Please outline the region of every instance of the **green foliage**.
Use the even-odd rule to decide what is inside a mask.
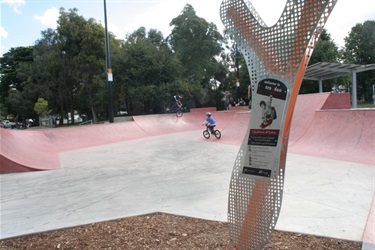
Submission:
[[[375,20],[369,20],[361,24],[357,24],[352,28],[350,34],[345,38],[344,61],[347,63],[364,65],[367,64],[373,64],[375,61]],[[375,81],[375,71],[374,70],[356,74],[357,75],[358,91],[357,91],[359,99],[363,99],[368,102],[372,101],[372,85]]]
[[[10,90],[17,90],[22,91],[22,79],[18,75],[17,69],[23,64],[31,64],[33,61],[33,47],[18,47],[16,48],[11,48],[9,52],[5,53],[0,59],[0,65],[1,63],[0,72],[0,79],[1,77],[0,86],[0,100],[4,103],[6,103],[5,100],[8,96]]]
[[[7,109],[4,104],[0,102],[0,120],[6,119],[5,118],[7,114],[8,114]]]
[[[114,58],[114,61],[121,66],[121,71],[117,68],[120,74],[120,79],[126,81],[128,86],[140,86],[153,84],[157,86],[165,82],[170,82],[175,80],[181,76],[181,65],[168,46],[160,41],[155,42],[155,38],[151,35],[156,34],[151,30],[148,37],[144,33],[144,28],[142,27],[131,35],[122,47],[119,56]],[[143,29],[143,33],[139,31]],[[139,34],[143,34],[140,37]]]
[[[337,46],[331,38],[331,35],[324,28],[315,47],[311,58],[308,65],[312,65],[321,62],[339,63],[341,55]],[[300,94],[315,93],[319,93],[319,86],[317,81],[305,80],[302,83],[300,90]],[[340,83],[340,79],[334,78],[336,79],[325,80],[323,86],[323,92],[331,91],[332,86],[336,84]]]
[[[32,112],[31,108],[33,104],[27,97],[24,93],[18,90],[14,90],[9,93],[9,95],[6,99],[9,108],[18,120],[18,118],[23,118],[23,120],[27,116],[31,117],[32,116]]]
[[[76,9],[71,9],[67,12],[60,8],[60,18],[59,16],[57,31],[59,43],[59,51],[65,54],[62,61],[60,58],[60,65],[63,60],[63,67],[60,67],[60,74],[55,76],[60,80],[60,110],[68,110],[73,114],[75,110],[81,110],[81,112],[88,113],[91,118],[96,122],[96,109],[102,110],[103,102],[102,96],[104,92],[106,75],[105,58],[104,29],[101,24],[92,19],[86,20],[78,14]],[[62,75],[65,81],[61,84]]]
[[[126,103],[128,110],[131,114],[160,113],[164,110],[162,100],[171,99],[166,97],[168,93],[171,97],[171,93],[162,92],[161,86],[167,84],[172,84],[182,77],[182,65],[165,41],[161,33],[155,30],[146,31],[143,26],[128,36],[127,40],[121,46],[117,54],[113,55],[114,72],[116,72],[115,97],[116,110]]]
[[[346,63],[359,64],[366,64],[375,63],[375,21],[365,21],[363,24],[357,23],[351,30],[349,34],[345,39],[344,59]]]
[[[219,55],[222,50],[221,42],[223,38],[217,30],[217,28],[213,23],[209,23],[204,19],[197,16],[194,9],[191,5],[187,4],[181,14],[171,21],[170,25],[174,27],[170,36],[169,37],[169,41],[172,48],[176,53],[178,58],[184,66],[184,76],[187,78],[199,81],[206,78],[206,83],[217,71],[218,67],[218,63],[215,57]]]
[[[58,20],[58,26],[56,30],[48,29],[42,33],[42,38],[35,43],[34,50],[34,68],[31,72],[34,85],[38,86],[42,94],[49,100],[52,112],[56,113],[60,112],[61,117],[65,117],[69,111],[72,115],[76,109],[81,113],[86,113],[95,120],[96,116],[96,109],[102,110],[103,102],[102,96],[105,96],[105,65],[104,28],[93,19],[86,20],[81,16],[79,16],[76,9],[72,9],[67,12],[63,9],[60,9],[60,16]],[[44,69],[43,71],[37,69]]]
[[[247,95],[248,91],[248,86],[250,85],[250,81],[249,74],[245,59],[239,50],[232,36],[226,31],[224,31],[225,36],[225,40],[226,49],[230,53],[222,53],[221,56],[225,66],[230,69],[230,72],[224,76],[223,80],[221,80],[222,84],[220,88],[221,90],[219,97],[220,97],[220,101],[224,97],[222,93],[229,90],[231,98],[237,101],[240,97],[248,102],[249,100]],[[236,83],[238,80],[240,84],[239,91],[237,91]],[[223,109],[225,105],[221,105]]]
[[[220,40],[221,36],[214,25],[197,16],[191,6],[187,5],[184,11],[189,17],[189,23],[193,28],[193,32],[185,38],[195,38],[187,43],[182,41],[183,37],[178,37],[189,27],[182,25],[183,29],[176,28],[171,40],[164,39],[162,33],[154,29],[147,31],[143,26],[126,37],[125,41],[117,40],[110,34],[110,40],[114,82],[114,97],[115,111],[125,106],[131,114],[161,113],[171,102],[171,97],[178,93],[185,95],[184,101],[191,106],[199,106],[211,103],[212,97],[210,86],[211,79],[217,75],[225,79],[227,71],[215,58],[221,51]],[[108,110],[105,59],[104,30],[102,26],[93,19],[86,20],[78,14],[77,8],[66,11],[61,7],[56,30],[48,29],[42,32],[42,37],[35,44],[30,51],[32,64],[26,65],[18,64],[14,69],[14,74],[7,72],[6,76],[13,80],[19,79],[19,92],[12,93],[12,98],[4,99],[15,111],[18,100],[28,100],[23,103],[35,103],[39,96],[43,95],[49,102],[49,107],[52,113],[60,113],[61,117],[66,117],[68,112],[73,113],[75,109],[80,113],[87,114],[93,118],[106,116]],[[190,60],[182,62],[181,59],[189,57],[189,50],[197,60]],[[31,108],[18,111],[24,113],[34,113]],[[8,97],[10,84],[4,91],[4,97]],[[167,42],[172,41],[179,45],[175,47]],[[178,17],[175,21],[180,22],[184,15]],[[188,44],[193,46],[187,50],[184,45]],[[12,57],[9,61],[16,63]]]
[[[45,116],[49,115],[51,111],[48,108],[48,101],[44,100],[44,98],[38,98],[38,100],[35,104],[34,106],[34,110],[38,115]]]
[[[319,38],[319,40],[314,49],[314,51],[308,65],[312,65],[321,62],[325,62],[338,63],[340,60],[340,54],[337,46],[331,38],[331,35],[326,31],[328,30],[324,29],[323,30]]]
[[[34,86],[30,87],[33,77],[33,71],[29,70],[34,66],[33,51],[33,47],[19,47],[17,48],[13,48],[1,58],[1,67],[0,100],[10,113],[14,114],[15,118],[21,120],[27,117],[35,117],[35,114],[33,110],[33,105],[37,99],[32,95],[40,90]]]
[[[157,113],[164,113],[166,108],[172,106],[172,95],[184,94],[183,103],[191,107],[215,106],[222,109],[222,91],[229,90],[233,98],[243,97],[247,98],[247,88],[250,83],[246,62],[229,36],[222,37],[215,25],[196,15],[194,8],[188,3],[179,15],[171,20],[170,24],[173,28],[172,33],[166,38],[156,29],[146,30],[143,26],[126,36],[125,40],[117,39],[110,33],[109,38],[113,72],[114,104],[115,112],[125,108],[130,115]],[[95,121],[108,118],[108,86],[107,82],[104,28],[101,24],[93,19],[86,19],[79,15],[76,8],[65,11],[62,7],[57,23],[57,29],[48,29],[41,32],[41,38],[35,42],[35,46],[13,48],[0,59],[1,65],[0,74],[1,78],[0,91],[1,116],[5,110],[18,116],[32,117],[36,114],[45,115],[51,112],[65,118],[69,111],[72,115],[76,111]],[[347,38],[345,49],[341,55],[328,33],[324,29],[309,64],[319,62],[339,62],[341,58],[347,62],[361,64],[374,62],[374,21],[369,21],[355,26]],[[371,82],[375,82],[373,71],[357,75],[361,94],[369,98]],[[317,92],[318,84],[314,82],[303,82],[301,89],[302,93]],[[330,90],[330,84],[342,81],[347,82],[351,79],[335,79],[323,85]],[[235,83],[239,78],[240,92],[238,97]],[[226,42],[226,51],[222,46]],[[40,100],[40,95],[46,99]]]

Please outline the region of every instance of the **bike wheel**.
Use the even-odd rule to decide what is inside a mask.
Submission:
[[[210,132],[208,130],[204,130],[203,132],[203,136],[207,139],[211,138],[210,137]]]
[[[183,113],[180,108],[178,111],[177,109],[176,116],[178,117],[182,117],[183,115]]]
[[[215,129],[214,134],[217,139],[220,139],[221,137],[221,132],[218,130],[216,130]]]

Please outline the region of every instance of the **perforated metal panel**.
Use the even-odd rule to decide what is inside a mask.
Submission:
[[[220,11],[221,18],[227,30],[231,33],[246,61],[254,91],[252,101],[251,122],[235,162],[230,185],[228,207],[228,218],[230,234],[232,240],[237,249],[261,249],[268,241],[276,224],[281,207],[284,181],[287,147],[291,120],[295,103],[307,64],[324,25],[337,0],[288,0],[279,21],[271,27],[267,27],[250,2],[246,2],[239,0],[223,0]]]

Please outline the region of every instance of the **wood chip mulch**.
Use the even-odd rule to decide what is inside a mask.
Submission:
[[[66,250],[75,249],[84,250],[88,249],[92,250],[103,249],[109,250],[138,249],[153,249],[157,250],[162,249],[196,250],[201,249],[221,249],[230,250],[234,249],[229,237],[228,224],[223,222],[211,221],[193,218],[162,213],[151,214],[97,223],[70,228],[7,239],[0,241],[0,250],[43,250],[62,249]],[[303,249],[320,250],[360,250],[363,243],[336,239],[279,231],[273,231],[271,239],[264,249],[287,250],[299,250]]]

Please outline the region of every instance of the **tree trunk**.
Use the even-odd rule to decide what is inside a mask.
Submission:
[[[63,125],[64,119],[64,110],[63,101],[61,101],[60,106],[60,113],[59,126]]]
[[[95,110],[92,106],[91,109],[93,119],[93,123],[96,124],[97,122],[97,118]]]
[[[72,123],[70,124],[74,125],[75,124],[74,117],[74,108],[71,112],[71,121]]]

